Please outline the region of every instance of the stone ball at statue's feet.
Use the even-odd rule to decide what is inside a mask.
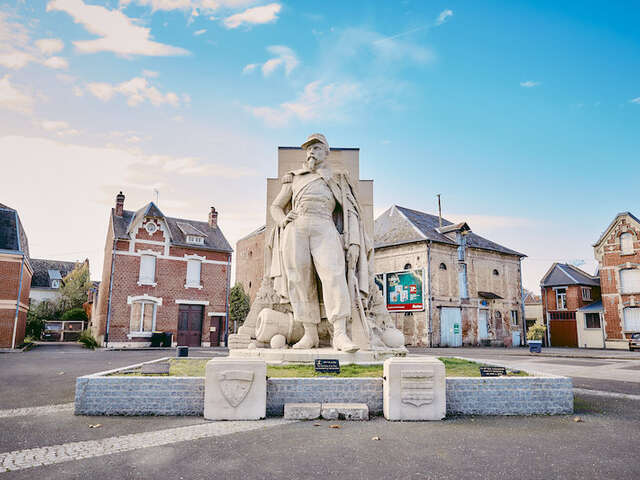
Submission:
[[[272,349],[281,349],[286,348],[286,338],[284,335],[280,334],[275,334],[270,341],[270,345]]]
[[[249,349],[256,349],[257,347],[256,343],[257,342],[253,341],[252,342],[251,341],[247,347]]]
[[[404,334],[400,330],[393,328],[387,328],[383,333],[381,338],[385,345],[391,348],[400,348],[404,346],[404,340],[405,342]]]

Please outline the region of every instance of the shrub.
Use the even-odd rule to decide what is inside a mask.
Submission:
[[[94,337],[93,337],[88,329],[82,332],[79,338],[78,343],[80,343],[86,348],[93,350],[98,346],[98,344]]]
[[[61,318],[62,321],[88,321],[88,318],[85,312],[82,308],[73,308],[64,312]]]
[[[546,328],[542,323],[536,323],[528,329],[527,334],[527,340],[543,340]]]

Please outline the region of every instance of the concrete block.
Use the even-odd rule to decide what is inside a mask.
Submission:
[[[284,418],[288,420],[311,420],[319,418],[321,414],[321,403],[286,403],[284,406]]]
[[[369,420],[369,410],[367,404],[361,403],[322,403],[321,415],[323,419],[330,420]]]
[[[410,358],[394,358],[384,361],[383,402],[383,410],[386,420],[405,421],[442,420],[446,414],[446,384],[444,364],[435,357],[412,357]]]
[[[211,359],[206,365],[205,382],[204,417],[209,420],[253,420],[265,418],[266,414],[266,364],[263,360],[251,359],[233,359],[225,357]]]

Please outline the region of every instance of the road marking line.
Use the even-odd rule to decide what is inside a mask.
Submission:
[[[62,412],[74,410],[74,402],[70,403],[50,405],[34,407],[30,407],[10,409],[0,410],[0,418],[23,416],[35,416],[52,414],[56,414]]]
[[[603,391],[586,389],[578,388],[573,388],[574,393],[606,397],[627,399],[636,400],[640,400],[640,395],[627,394],[612,392]]]
[[[219,436],[295,423],[281,418],[256,421],[233,421],[209,422],[202,424],[120,436],[88,441],[76,442],[9,452],[0,454],[0,473],[53,464],[120,453],[145,448],[161,446],[179,442]]]

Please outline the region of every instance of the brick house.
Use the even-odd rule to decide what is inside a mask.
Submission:
[[[30,287],[33,272],[30,262],[28,240],[17,211],[0,203],[0,348],[14,348],[22,344],[24,340],[28,307]]]
[[[232,249],[218,226],[218,213],[212,206],[207,222],[168,217],[152,202],[135,211],[124,210],[125,196],[120,192],[116,197],[115,207],[111,211],[105,247],[103,275],[91,324],[92,332],[100,344],[111,347],[148,345],[153,331],[172,332],[174,345],[199,346],[216,346],[225,341],[227,325],[228,298]]]
[[[578,347],[578,335],[576,317],[578,310],[600,299],[600,280],[597,276],[593,276],[573,265],[562,263],[554,263],[540,281],[543,310],[543,316],[547,329],[546,345],[557,347]]]
[[[375,219],[375,271],[379,285],[387,302],[387,307],[398,328],[403,331],[407,345],[450,346],[475,345],[518,346],[523,343],[525,334],[524,311],[522,300],[521,260],[525,255],[472,233],[467,223],[454,224],[437,216],[394,205]],[[403,310],[402,297],[423,299],[408,310]],[[402,291],[402,276],[413,276],[406,292]]]
[[[599,263],[600,282],[602,289],[602,298],[605,334],[607,348],[628,348],[628,339],[631,333],[640,332],[640,219],[628,212],[623,212],[618,214],[594,245],[595,258]]]

